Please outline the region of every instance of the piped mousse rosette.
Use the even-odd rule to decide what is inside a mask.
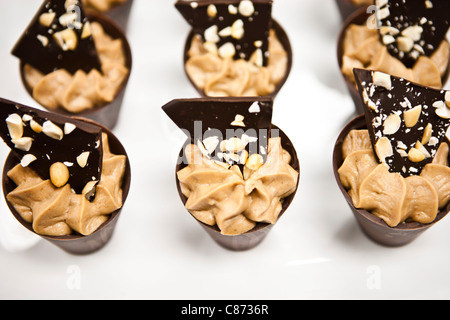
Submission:
[[[353,14],[346,22],[339,37],[338,52],[339,66],[355,102],[358,106],[359,113],[363,113],[363,108],[358,95],[356,83],[353,72],[354,68],[380,71],[415,82],[422,85],[439,89],[445,84],[449,70],[450,46],[447,38],[450,22],[450,2],[445,0],[430,0],[426,1],[406,0],[375,0],[377,10],[371,16],[364,8]]]
[[[298,188],[299,176],[299,163],[293,144],[282,131],[271,123],[273,102],[272,98],[205,98],[173,100],[162,108],[167,114],[188,137],[185,145],[181,152],[176,171],[176,178],[179,194],[186,208],[191,214],[220,245],[232,250],[244,250],[252,248],[261,242],[271,228],[290,205]]]
[[[131,52],[126,39],[122,32],[115,26],[113,22],[102,16],[86,15],[82,3],[77,0],[46,0],[41,6],[29,25],[12,50],[12,54],[20,59],[21,65],[20,70],[25,87],[35,100],[44,107],[52,111],[69,115],[85,116],[110,128],[114,126],[117,120],[126,85],[131,69]]]
[[[191,26],[192,30],[187,39],[184,56],[184,67],[189,79],[199,93],[203,96],[217,97],[264,96],[268,95],[275,96],[287,80],[292,64],[292,52],[288,37],[282,28],[272,17],[272,0],[202,0],[196,1],[180,0],[174,5]]]
[[[385,245],[396,246],[408,243],[448,213],[450,196],[449,142],[450,130],[450,92],[422,86],[404,79],[377,71],[354,69],[359,91],[365,106],[365,113],[351,123],[341,134],[335,147],[334,168],[339,185],[362,227],[370,237]]]
[[[98,249],[105,244],[112,234],[116,221],[127,196],[130,182],[130,168],[127,155],[120,143],[108,129],[89,120],[71,118],[36,109],[6,100],[0,99],[0,134],[5,143],[10,147],[11,152],[6,161],[3,173],[3,189],[7,203],[17,220],[30,230],[71,253],[89,253]]]

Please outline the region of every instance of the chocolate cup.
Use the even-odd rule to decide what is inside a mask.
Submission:
[[[107,133],[111,152],[118,155],[125,155],[127,158],[126,167],[122,184],[123,193],[122,198],[123,204],[121,208],[111,213],[109,219],[105,222],[91,235],[85,236],[79,234],[75,234],[64,236],[47,236],[38,234],[33,230],[32,223],[26,222],[7,199],[7,195],[17,187],[13,181],[6,174],[20,162],[11,152],[8,156],[4,165],[2,183],[4,196],[7,204],[14,217],[27,229],[37,235],[55,245],[66,252],[75,255],[84,255],[91,254],[101,249],[109,242],[112,237],[121,212],[128,196],[131,182],[131,169],[129,159],[125,149],[118,139],[109,129],[104,126],[97,124]],[[76,119],[96,124],[92,121],[86,119],[78,118]]]
[[[355,106],[355,110],[356,114],[364,114],[364,103],[361,97],[355,84],[350,80],[341,72],[342,68],[343,58],[344,53],[343,46],[345,35],[348,28],[352,24],[363,25],[372,14],[373,13],[368,13],[366,7],[359,9],[350,15],[345,21],[341,30],[338,38],[337,51],[337,57],[338,61],[339,69],[347,87]],[[446,83],[448,79],[450,71],[450,56],[449,59],[449,66],[446,71],[442,78],[442,84]]]
[[[126,61],[126,65],[129,70],[129,72],[126,78],[121,85],[113,101],[97,107],[78,113],[74,113],[67,111],[61,107],[54,109],[50,109],[43,105],[41,106],[49,111],[67,116],[85,117],[110,129],[113,129],[117,123],[120,113],[127,86],[132,68],[132,54],[130,46],[124,33],[116,23],[109,18],[99,14],[90,13],[88,16],[91,21],[99,22],[102,26],[107,34],[116,39],[120,38],[123,42]],[[20,62],[20,73],[22,82],[29,95],[33,98],[33,90],[27,83],[24,72],[24,63]]]
[[[344,186],[342,185],[338,171],[343,163],[342,147],[344,140],[351,130],[355,129],[358,130],[367,128],[366,120],[364,115],[359,115],[348,123],[342,131],[337,139],[333,153],[333,168],[336,181],[342,193],[354,215],[355,219],[362,230],[370,239],[379,244],[389,247],[398,247],[406,245],[410,243],[427,230],[447,215],[450,209],[450,203],[441,211],[438,214],[435,220],[429,224],[423,224],[416,222],[408,222],[402,223],[396,227],[390,227],[382,219],[363,209],[359,209],[355,207],[352,200]]]
[[[275,98],[288,79],[292,68],[293,60],[293,56],[292,47],[288,36],[286,32],[283,28],[277,21],[273,19],[272,22],[272,29],[274,29],[279,40],[286,52],[288,57],[288,61],[286,73],[283,78],[278,84],[273,92],[267,95],[267,96]],[[198,87],[189,76],[185,68],[186,62],[190,59],[188,54],[191,44],[193,38],[196,34],[192,29],[187,38],[185,45],[183,57],[183,64],[186,76],[191,84],[200,95],[202,97],[209,97],[205,94],[204,90]]]
[[[129,17],[133,4],[134,0],[127,0],[125,3],[113,6],[112,8],[107,11],[103,12],[98,11],[93,8],[86,8],[86,12],[90,14],[103,14],[107,16],[114,21],[126,32],[128,28]]]
[[[334,2],[336,2],[342,21],[344,21],[354,12],[361,8],[365,8],[367,11],[368,5],[358,5],[354,4],[352,0],[337,0]]]
[[[196,218],[190,213],[192,217],[196,220],[215,242],[226,249],[233,251],[243,251],[252,249],[261,243],[272,229],[275,224],[261,223],[257,223],[253,229],[243,234],[230,236],[221,234],[220,230],[217,225],[211,226],[202,222]],[[272,129],[278,129],[279,131],[283,148],[288,151],[292,158],[290,164],[296,171],[300,173],[300,166],[297,154],[293,144],[292,143],[283,131],[273,124]],[[177,175],[177,172],[186,167],[186,161],[178,161],[182,163],[176,165],[175,177],[179,196],[184,206],[186,204],[187,200],[181,190],[180,182]],[[299,176],[295,192],[282,200],[282,210],[277,221],[281,218],[291,204],[295,196],[298,189],[300,177]],[[184,152],[184,146],[180,153],[180,159],[182,159]],[[185,144],[185,146],[192,142],[188,139]]]

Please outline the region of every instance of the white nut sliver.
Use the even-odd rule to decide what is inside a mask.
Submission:
[[[383,133],[385,135],[390,135],[394,134],[400,129],[401,125],[401,119],[399,115],[394,113],[389,116],[388,116],[384,122],[384,126]]]
[[[59,127],[49,120],[47,121],[45,121],[42,127],[43,129],[43,133],[49,137],[59,141],[63,139],[64,135],[63,130]]]
[[[41,133],[43,131],[43,127],[38,123],[35,120],[31,120],[30,122],[30,126],[33,131],[37,133]]]
[[[422,105],[418,105],[418,106],[404,112],[404,117],[405,125],[409,128],[411,128],[415,126],[418,122],[422,112]]]
[[[383,137],[379,139],[378,140],[375,145],[375,150],[378,157],[381,162],[386,162],[386,158],[392,156],[393,154],[393,149],[391,143],[388,138],[384,137]]]
[[[35,155],[30,154],[25,154],[27,155],[24,155],[20,163],[22,167],[27,167],[34,161],[38,159],[34,156]]]
[[[216,25],[214,25],[205,30],[204,35],[205,40],[208,42],[216,43],[220,41],[220,38],[218,34],[218,26]]]
[[[254,102],[250,107],[248,111],[250,112],[248,113],[259,113],[261,111],[260,106],[258,102]]]
[[[399,50],[405,52],[409,52],[413,49],[414,45],[414,41],[410,38],[401,36],[397,38],[397,42],[398,48]]]
[[[254,5],[253,5],[252,1],[248,0],[242,0],[239,4],[239,5],[238,9],[240,14],[246,17],[250,17],[255,11]]]
[[[422,36],[423,30],[424,29],[420,26],[416,25],[408,27],[402,31],[402,35],[413,40],[415,42],[420,40]]]
[[[246,145],[244,143],[240,138],[235,137],[225,140],[225,141],[223,145],[224,151],[233,152],[235,152],[236,153],[241,151],[244,150]]]
[[[46,27],[50,27],[54,20],[56,16],[56,12],[49,12],[41,14],[39,18],[39,22],[42,26]]]
[[[426,144],[430,141],[432,134],[433,131],[432,124],[430,123],[425,127],[423,135],[421,142],[424,146]]]
[[[4,121],[6,121],[9,133],[12,139],[18,139],[22,137],[23,135],[23,124],[21,116],[18,114],[12,114],[8,116],[8,118]]]
[[[383,87],[388,90],[391,90],[392,88],[391,76],[388,74],[381,72],[376,71],[373,75],[373,81],[374,85]]]
[[[10,142],[14,143],[16,149],[17,149],[28,152],[31,148],[33,141],[33,139],[29,137],[22,137],[18,139],[14,139]]]
[[[87,164],[87,163],[90,153],[91,152],[87,151],[82,153],[76,158],[78,165],[82,168],[84,168]]]
[[[64,129],[64,133],[65,135],[69,135],[71,133],[76,129],[76,125],[75,125],[71,123],[65,123]]]
[[[219,56],[222,58],[232,58],[236,54],[236,50],[233,44],[234,43],[228,42],[224,44],[218,49]]]
[[[436,109],[436,113],[440,118],[445,119],[450,119],[450,108],[444,105],[445,106]]]
[[[216,136],[213,136],[206,138],[203,140],[203,144],[206,150],[209,154],[212,154],[215,150],[217,147],[219,143],[219,138]]]

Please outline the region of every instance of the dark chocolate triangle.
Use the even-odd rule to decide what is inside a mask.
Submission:
[[[386,147],[382,147],[383,140],[389,141],[392,149],[392,155],[387,156],[385,160],[391,172],[398,172],[405,177],[420,174],[425,165],[432,162],[438,148],[444,142],[449,143],[448,139],[450,124],[450,93],[444,90],[438,90],[416,84],[402,78],[392,76],[379,72],[354,68],[354,72],[360,94],[365,105],[365,114],[370,137],[377,158],[381,163],[386,153]],[[423,155],[423,160],[419,161]]]
[[[65,69],[72,74],[79,70],[83,70],[88,73],[91,69],[98,69],[101,73],[101,66],[99,58],[93,38],[89,31],[89,23],[81,2],[77,0],[74,5],[70,5],[75,1],[59,0],[46,0],[42,5],[12,50],[12,54],[20,59],[23,63],[28,64],[45,74],[52,72],[57,69]]]
[[[386,1],[374,1],[380,6],[377,10],[377,17],[379,28],[380,39],[386,46],[390,54],[403,62],[407,68],[412,68],[419,57],[423,55],[429,57],[435,52],[446,37],[450,23],[450,1],[446,0],[390,0]]]
[[[212,37],[218,48],[227,43],[233,43],[235,50],[234,58],[249,60],[258,49],[261,49],[262,57],[262,65],[267,66],[267,58],[269,33],[272,23],[272,0],[231,0],[227,1],[221,0],[198,0],[194,1],[178,0],[175,5],[178,10],[186,20],[193,28],[195,33],[200,34],[204,41],[211,39],[205,39],[205,30],[214,31]],[[240,23],[239,19],[242,23],[243,31],[242,37],[230,35],[231,28],[236,23],[236,29]]]
[[[67,182],[75,192],[80,193],[89,181],[100,181],[101,176],[103,156],[102,137],[102,130],[99,126],[57,114],[50,113],[19,104],[8,100],[0,99],[0,136],[10,148],[19,161],[28,162],[26,155],[31,155],[34,159],[28,166],[38,174],[42,179],[46,180],[50,178],[49,170],[51,165],[57,162],[63,163],[68,167],[70,176]],[[82,167],[76,159],[85,152],[89,152],[86,165]]]
[[[203,142],[208,157],[230,163],[235,163],[223,156],[223,150],[220,149],[220,143],[231,138],[236,137],[248,143],[246,149],[250,155],[258,153],[266,160],[268,139],[276,135],[271,129],[272,125],[273,99],[268,97],[260,98],[222,98],[180,99],[173,100],[161,108],[172,120],[190,139],[190,143],[197,144]],[[209,143],[204,142],[206,138],[210,138],[217,143],[213,145],[213,151],[209,147]]]

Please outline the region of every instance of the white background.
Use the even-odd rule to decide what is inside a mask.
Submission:
[[[174,7],[174,0],[135,0],[128,33],[134,56],[134,66],[124,102],[120,121],[114,132],[126,147],[132,166],[132,186],[113,238],[104,249],[90,256],[72,256],[31,234],[16,222],[7,208],[2,197],[0,201],[0,299],[446,299],[450,298],[450,218],[446,218],[408,246],[397,248],[386,248],[372,242],[361,232],[336,184],[331,167],[332,150],[338,133],[352,114],[354,109],[338,69],[336,55],[336,41],[341,22],[334,0],[278,0],[274,2],[273,17],[280,22],[290,36],[294,54],[294,64],[290,78],[276,99],[273,122],[284,130],[295,144],[301,163],[301,181],[297,196],[291,207],[260,246],[245,252],[232,252],[219,247],[185,211],[178,197],[174,178],[176,157],[185,138],[161,110],[161,106],[173,99],[198,97],[183,72],[182,53],[189,27]],[[36,0],[2,1],[0,5],[0,97],[37,107],[36,103],[28,97],[19,79],[18,62],[9,52],[41,3]],[[8,151],[5,144],[0,143],[0,163],[2,167]]]

